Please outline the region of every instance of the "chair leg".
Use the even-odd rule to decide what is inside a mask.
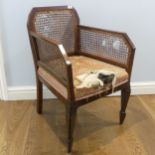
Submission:
[[[43,99],[43,88],[42,83],[38,78],[37,81],[37,111],[40,115],[42,113],[42,109]]]
[[[127,87],[123,88],[121,91],[121,103],[120,118],[120,124],[123,124],[124,120],[126,116],[126,111],[125,113],[126,109],[130,95],[131,91],[130,86],[130,84],[128,84]]]
[[[68,113],[68,119],[67,117],[68,123],[68,153],[71,153],[72,149],[73,139],[73,134],[76,120],[77,108],[71,106],[70,108],[69,106]]]

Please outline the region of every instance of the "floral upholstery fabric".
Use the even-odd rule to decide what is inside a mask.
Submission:
[[[116,85],[117,86],[124,83],[128,81],[128,74],[125,69],[124,69],[120,67],[115,66],[108,63],[103,62],[96,59],[91,58],[84,56],[70,56],[69,59],[71,61],[72,65],[73,74],[74,84],[75,88],[74,86],[75,97],[77,98],[84,97],[91,94],[96,93],[99,91],[101,92],[102,90],[105,91],[108,89],[110,89],[110,85],[109,87],[97,88],[87,88],[77,89],[76,86],[78,86],[80,83],[76,77],[79,75],[83,74],[92,70],[98,70],[103,69],[109,71],[115,72],[117,74]],[[50,82],[50,80],[53,80],[53,77],[50,78],[51,75],[46,71],[42,68],[39,68],[38,74],[45,80],[50,84],[54,82]],[[67,92],[67,89],[66,90]],[[66,97],[66,94],[65,95]]]

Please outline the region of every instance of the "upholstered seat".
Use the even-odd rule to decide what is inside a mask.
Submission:
[[[69,59],[71,61],[73,70],[73,74],[75,93],[76,98],[81,97],[83,97],[87,95],[94,94],[94,92],[101,91],[101,90],[105,91],[109,88],[102,87],[104,88],[88,88],[76,89],[76,86],[80,84],[76,77],[79,75],[86,73],[92,70],[98,70],[103,69],[108,71],[112,71],[116,73],[117,75],[116,82],[116,86],[117,86],[124,83],[128,81],[128,73],[124,70],[126,69],[120,68],[120,67],[109,64],[102,61],[91,58],[84,56],[70,56]]]
[[[103,91],[107,91],[107,89],[111,89],[106,87],[100,88],[87,88],[77,89],[76,86],[78,86],[80,84],[76,77],[89,71],[94,70],[104,69],[106,70],[115,72],[117,75],[116,82],[116,86],[118,86],[128,81],[128,74],[125,69],[121,68],[122,67],[115,66],[111,64],[106,63],[102,61],[91,58],[84,56],[70,56],[69,59],[72,64],[73,72],[74,89],[75,93],[75,97],[77,98],[92,94]],[[54,77],[50,74],[43,68],[39,68],[38,75],[41,77],[45,80],[51,85],[55,86],[57,82],[56,82],[57,80],[54,81]],[[67,99],[66,89],[64,86],[58,83],[59,85],[59,90]],[[49,63],[52,67],[53,65],[51,64],[55,62],[54,61],[50,61]]]

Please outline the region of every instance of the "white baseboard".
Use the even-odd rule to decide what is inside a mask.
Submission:
[[[9,87],[8,90],[8,100],[31,100],[36,99],[36,87],[34,86],[25,86],[21,87]],[[154,81],[152,82],[142,82],[136,83],[138,82],[132,83],[131,84],[131,94],[134,95],[140,95],[151,94],[155,94],[155,83]],[[46,88],[44,88],[44,98],[57,98]],[[119,96],[120,94],[120,92],[116,92],[118,93],[115,93],[111,96]]]
[[[154,94],[155,94],[155,82],[154,81],[152,82],[135,82],[131,83],[131,95],[144,95],[151,94],[149,95]],[[117,92],[109,96],[119,96],[120,95],[120,91]]]
[[[36,87],[34,86],[25,86],[21,87],[9,87],[8,90],[8,100],[32,100],[36,99]],[[47,99],[50,98],[57,98],[46,88],[44,88],[43,95],[43,97]]]
[[[131,83],[131,94],[134,95],[141,95],[154,94],[155,96],[155,82],[154,81],[152,82],[145,82],[135,83]]]

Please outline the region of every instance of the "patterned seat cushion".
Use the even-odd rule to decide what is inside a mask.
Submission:
[[[70,56],[69,58],[72,64],[73,72],[74,85],[75,87],[78,86],[80,83],[77,79],[76,77],[79,75],[86,73],[92,70],[99,70],[103,69],[109,71],[115,72],[117,74],[116,85],[117,86],[123,83],[127,82],[128,78],[128,73],[123,68],[112,65],[95,59],[84,56]],[[87,95],[93,94],[94,92],[101,91],[101,89],[103,89],[103,91],[110,88],[106,87],[108,88],[87,88],[77,89],[75,88],[75,95],[77,98],[86,96]]]
[[[75,97],[77,98],[84,97],[88,95],[96,93],[99,91],[101,92],[102,90],[105,91],[108,89],[110,89],[109,87],[99,88],[87,88],[77,89],[76,86],[77,86],[81,83],[75,78],[79,75],[83,74],[92,70],[98,70],[102,69],[111,71],[116,73],[117,74],[116,85],[117,86],[124,83],[128,81],[128,74],[125,70],[125,69],[109,64],[95,59],[84,56],[70,56],[69,59],[70,60],[72,64],[73,74],[74,85]],[[56,83],[61,90],[62,94],[66,99],[68,95],[65,93],[67,93],[67,89],[62,85],[49,73],[44,69],[41,67],[39,67],[38,72],[39,76],[43,79],[49,83],[49,85],[55,86]],[[53,80],[54,78],[54,82]]]

